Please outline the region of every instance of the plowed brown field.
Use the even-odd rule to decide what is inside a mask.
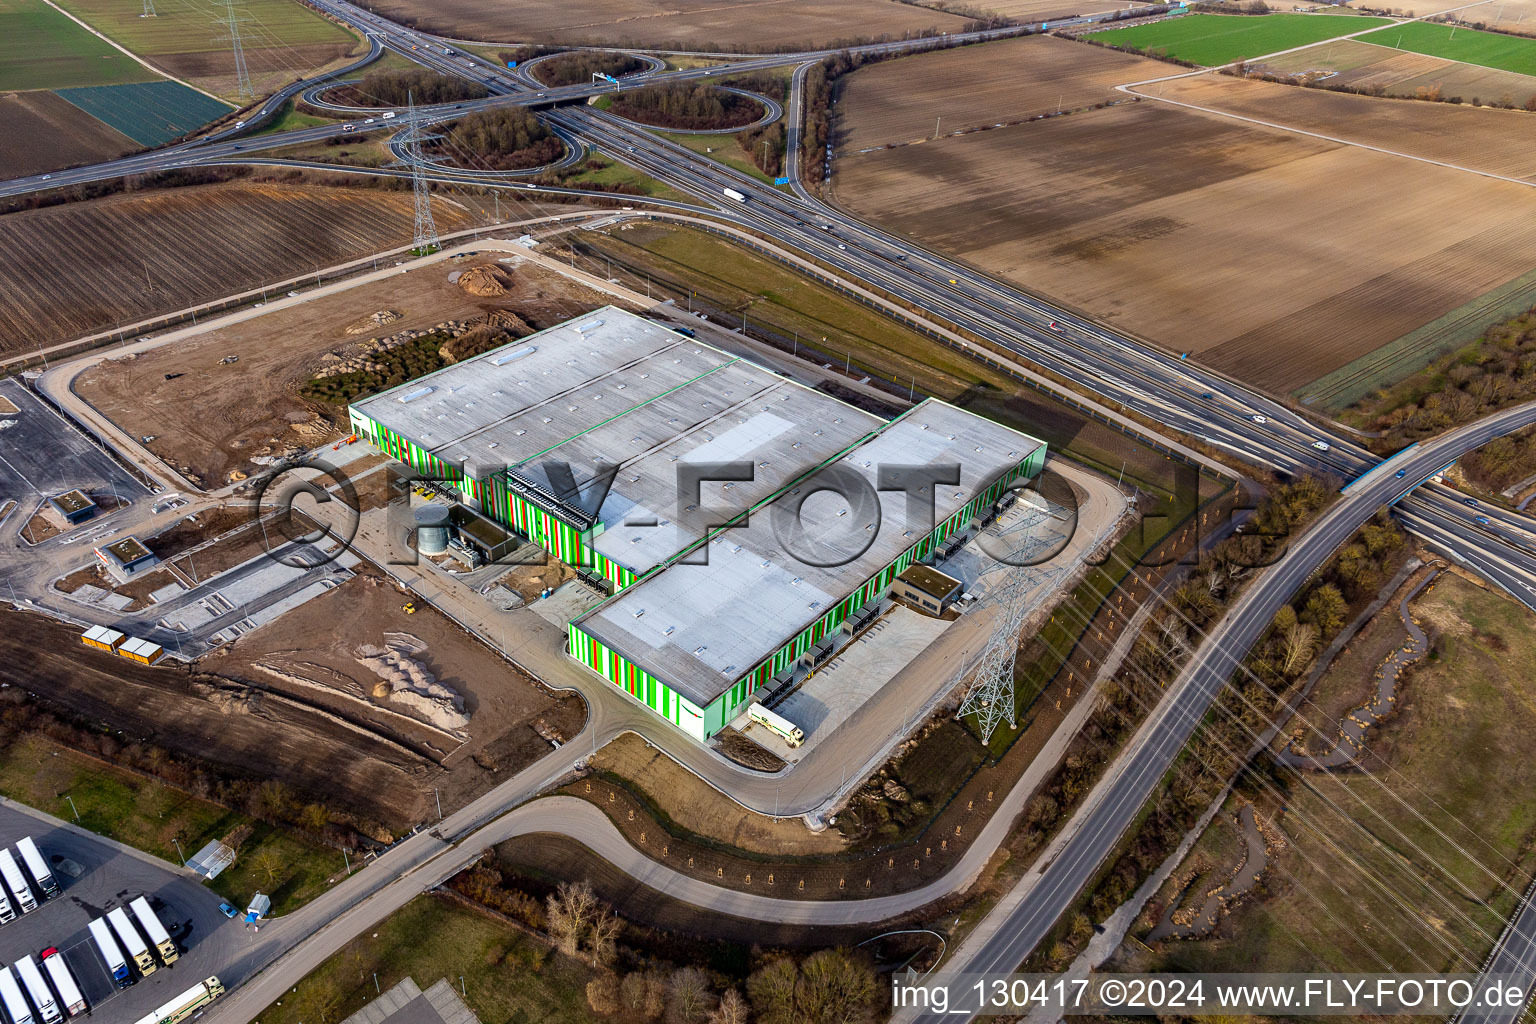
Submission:
[[[0,352],[23,351],[177,309],[409,241],[413,230],[413,207],[409,193],[232,182],[221,185],[136,194],[0,216],[0,308]],[[440,202],[434,205],[438,229],[446,233],[467,224],[467,215],[456,205]]]
[[[1137,334],[1280,393],[1293,390],[1536,266],[1536,188],[1145,100],[1130,104],[917,145],[843,156],[834,183],[836,198],[854,211]],[[1522,137],[1497,131],[1528,115],[1338,95],[1214,76],[1167,84],[1165,95],[1271,106],[1243,108],[1270,121],[1304,121],[1307,128],[1349,138],[1396,131],[1392,145],[1506,172],[1518,169]],[[876,70],[910,69],[900,80],[909,93],[952,90],[951,80],[909,73],[915,62],[897,61]],[[886,114],[850,87],[840,115],[847,124]]]
[[[1167,65],[1148,59],[1044,35],[929,53],[875,65],[847,78],[839,101],[845,113],[839,126],[839,144],[848,152],[933,138],[936,117],[942,134],[1022,120],[1031,116],[1121,98],[1111,92],[1113,85],[1166,72]],[[921,82],[921,88],[908,87],[914,78]]]
[[[0,138],[11,140],[36,140],[37,145],[8,145],[0,148],[0,178],[21,177],[43,171],[111,158],[140,149],[138,144],[50,91],[38,90],[25,92],[0,94]]]
[[[381,0],[372,7],[380,14],[455,38],[598,45],[668,46],[707,51],[809,50],[852,39],[932,30],[953,32],[963,29],[965,18],[891,0],[565,0],[530,0],[517,4],[489,4],[476,0]]]
[[[1149,95],[1160,89],[1162,97],[1428,159],[1447,162],[1500,175],[1536,181],[1536,166],[1531,139],[1536,132],[1536,116],[1529,112],[1362,96],[1217,75],[1201,75],[1142,88]]]

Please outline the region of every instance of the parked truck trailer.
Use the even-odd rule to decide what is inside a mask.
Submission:
[[[38,904],[16,861],[8,849],[0,849],[0,876],[16,901],[19,912],[24,914],[36,909]]]
[[[60,890],[53,875],[32,838],[28,836],[21,839],[16,845],[23,865],[37,887],[39,896],[44,900],[57,896]]]
[[[136,919],[151,943],[159,954],[163,963],[168,966],[177,960],[179,952],[167,931],[145,897],[141,896],[131,901],[130,906]]]
[[[134,982],[126,960],[117,942],[112,933],[112,929],[104,918],[95,918],[89,924],[89,929],[93,942],[111,974],[118,988],[126,988]]]
[[[0,965],[0,1006],[4,1006],[5,1014],[11,1024],[35,1024],[31,1010],[22,994],[21,988],[10,968]]]
[[[142,976],[147,977],[157,969],[157,965],[147,945],[128,917],[124,908],[118,907],[108,913],[107,918],[124,951]]]
[[[223,994],[224,987],[215,975],[189,990],[139,1020],[135,1024],[179,1024]]]
[[[749,706],[748,714],[749,720],[760,724],[783,739],[790,748],[800,747],[804,740],[804,731],[787,719],[768,709],[759,703],[755,702]]]
[[[55,1024],[64,1018],[60,1008],[33,958],[28,954],[15,963],[15,970],[35,1008],[42,1024]]]
[[[71,1017],[79,1016],[87,1012],[88,1006],[71,971],[62,953],[56,948],[51,947],[42,952],[42,965],[54,990],[60,998],[60,1004],[67,1015]]]
[[[16,913],[8,896],[5,891],[3,886],[0,886],[0,924],[7,923],[15,918]]]

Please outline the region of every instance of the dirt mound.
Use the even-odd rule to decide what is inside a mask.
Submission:
[[[399,311],[386,309],[375,312],[346,328],[346,334],[353,335],[365,333],[378,326],[388,325],[401,319],[402,315]]]
[[[460,273],[456,282],[460,288],[469,294],[479,297],[493,297],[505,294],[512,285],[511,274],[500,266],[481,264]]]

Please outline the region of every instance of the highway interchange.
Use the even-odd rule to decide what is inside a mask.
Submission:
[[[1026,360],[1072,386],[1249,462],[1289,473],[1327,473],[1347,482],[1379,462],[1335,425],[1319,422],[1197,365],[1108,331],[1099,325],[858,221],[819,200],[795,174],[806,71],[826,53],[784,54],[735,60],[730,66],[649,73],[646,80],[682,80],[794,65],[789,108],[791,194],[781,192],[619,119],[580,104],[599,87],[538,88],[527,78],[479,61],[473,69],[441,52],[443,42],[394,24],[339,0],[314,0],[317,8],[368,36],[371,56],[384,47],[444,73],[474,78],[492,91],[491,98],[457,105],[467,110],[514,103],[538,108],[562,136],[628,164],[690,196],[693,202],[669,204],[748,230],[923,311],[928,316]],[[1032,883],[1003,901],[986,940],[947,968],[1005,973],[1017,967],[1070,903],[1139,810],[1249,646],[1300,584],[1382,505],[1393,505],[1407,529],[1536,609],[1536,523],[1519,513],[1471,505],[1452,489],[1420,482],[1484,441],[1536,422],[1536,406],[1520,406],[1432,440],[1352,490],[1292,545],[1283,559],[1252,584],[1213,632],[1073,820],[1064,849]],[[479,851],[505,809],[537,793],[553,776],[531,780],[520,794],[503,787],[464,812],[457,845],[419,835],[370,866],[352,892],[335,891],[268,932],[271,947],[261,959],[281,958],[216,1009],[219,1018],[248,1020],[341,941],[435,881],[452,851]],[[193,165],[267,161],[266,150],[336,136],[342,126],[326,126],[254,138],[242,134],[314,83],[296,83],[237,128],[154,153],[0,184],[0,196]],[[453,107],[418,108],[416,121],[433,124],[460,112]],[[870,52],[917,49],[931,40],[876,44]],[[433,171],[441,180],[475,181],[477,171]],[[1008,28],[947,40],[976,41],[1019,32]],[[726,187],[749,195],[740,205],[721,198]],[[386,126],[396,130],[411,126],[403,112]],[[1536,930],[1526,913],[1515,932]],[[1516,955],[1517,966],[1529,973],[1529,955]]]

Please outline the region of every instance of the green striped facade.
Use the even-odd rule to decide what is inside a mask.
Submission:
[[[412,467],[425,477],[452,483],[465,497],[467,501],[493,520],[512,529],[543,547],[559,560],[590,571],[612,582],[616,591],[634,583],[637,574],[592,549],[594,534],[590,531],[581,531],[509,489],[504,473],[496,473],[484,481],[469,477],[417,445],[355,409],[350,409],[352,432],[368,440],[382,452]]]
[[[1047,449],[1041,444],[1017,466],[1009,470],[866,582],[786,642],[778,651],[758,664],[702,709],[673,691],[664,682],[583,631],[575,621],[568,625],[568,646],[571,656],[629,693],[657,713],[701,741],[709,738],[741,713],[753,694],[868,604],[884,594],[896,576],[916,562],[921,561],[1002,496],[1015,481],[1036,477],[1043,467]]]

